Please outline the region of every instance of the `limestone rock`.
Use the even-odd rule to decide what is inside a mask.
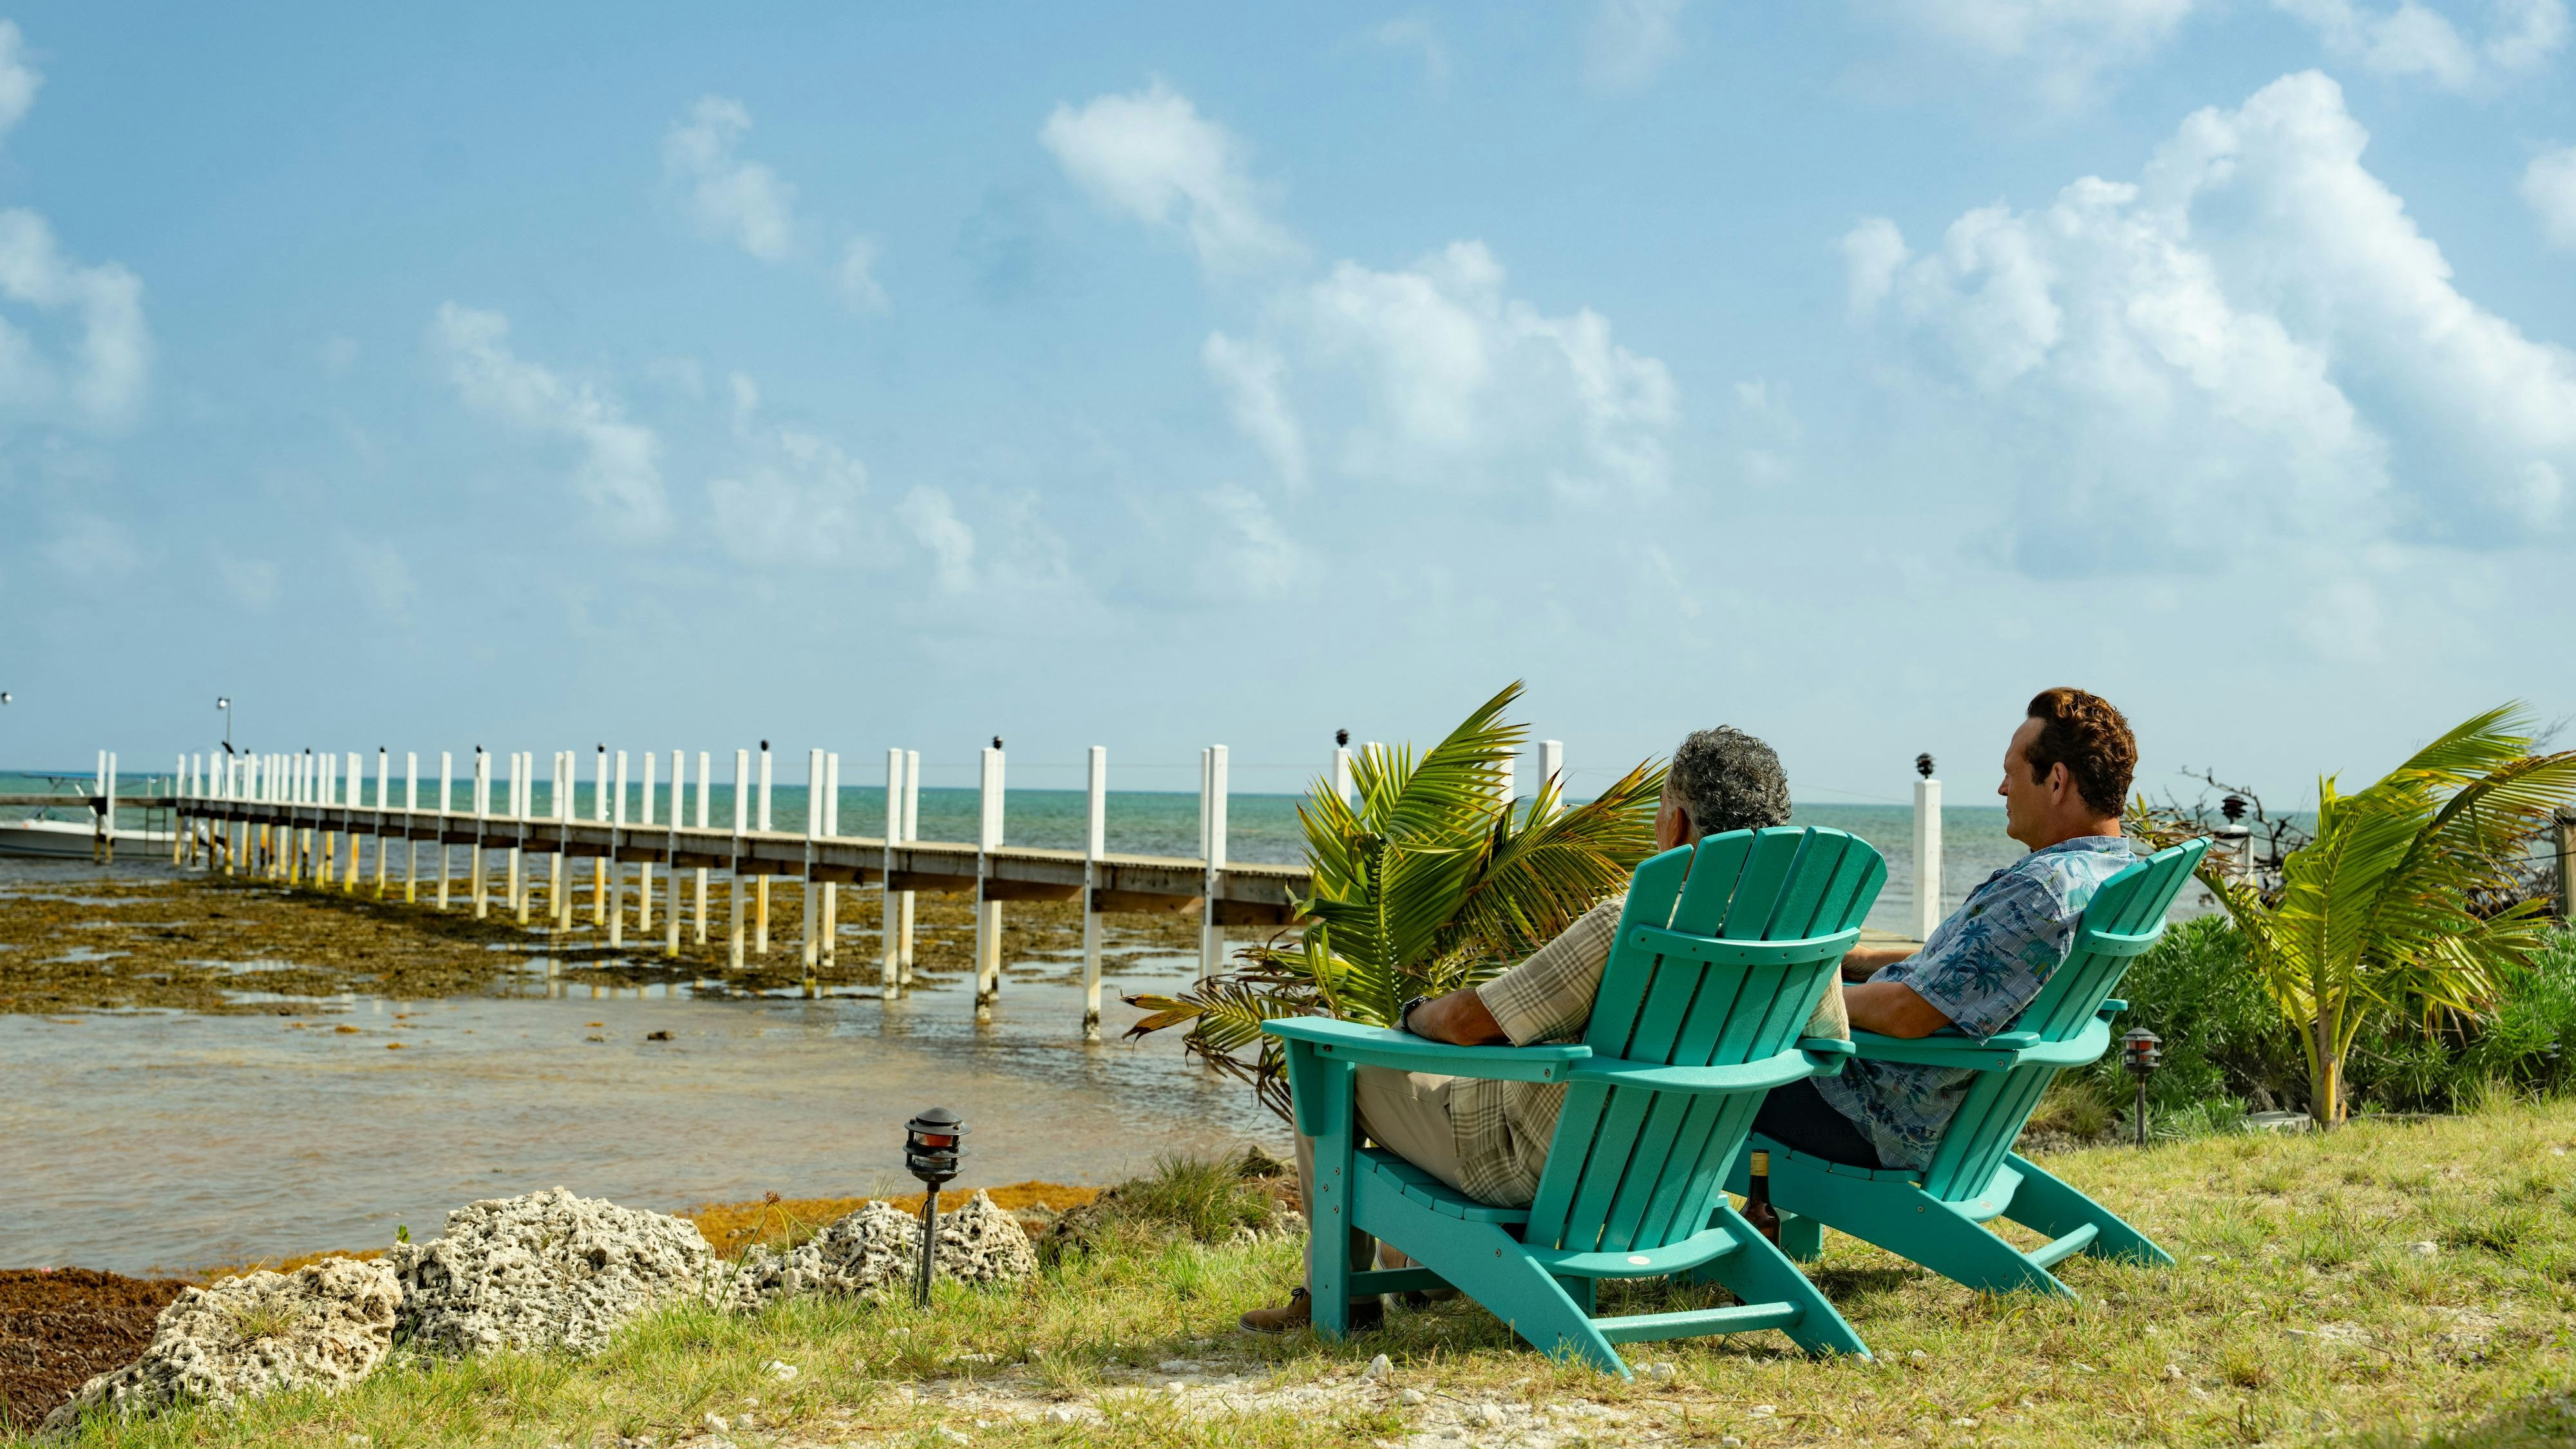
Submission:
[[[1024,1230],[1013,1216],[996,1206],[985,1192],[978,1189],[963,1208],[942,1212],[938,1225],[935,1257],[938,1273],[972,1285],[996,1285],[1020,1282],[1037,1274],[1037,1256]]]
[[[90,1380],[72,1401],[57,1408],[44,1422],[46,1431],[72,1428],[83,1413],[103,1409],[122,1415],[148,1414],[184,1401],[224,1408],[274,1390],[319,1387],[335,1392],[356,1382],[382,1363],[391,1344],[401,1297],[395,1272],[387,1263],[334,1257],[285,1274],[263,1271],[185,1290],[159,1316],[151,1342],[138,1362]]]
[[[830,1224],[806,1243],[782,1254],[756,1247],[728,1277],[717,1270],[725,1286],[724,1299],[737,1311],[750,1311],[766,1300],[801,1293],[868,1294],[908,1280],[913,1271],[919,1244],[919,1223],[909,1214],[883,1201],[871,1201]]]
[[[738,1311],[750,1311],[772,1298],[808,1292],[865,1296],[905,1289],[915,1278],[920,1250],[920,1224],[917,1216],[882,1201],[872,1201],[829,1225],[805,1244],[782,1254],[756,1249],[746,1257],[726,1286],[723,1299]],[[964,1204],[940,1213],[935,1266],[941,1276],[976,1285],[1014,1284],[1037,1273],[1037,1256],[1019,1222],[979,1190]]]
[[[694,1224],[680,1218],[576,1196],[560,1187],[548,1192],[477,1202],[449,1213],[443,1236],[427,1243],[398,1243],[387,1255],[403,1287],[399,1329],[417,1347],[446,1354],[565,1347],[579,1353],[596,1352],[622,1324],[661,1302],[697,1295],[709,1276],[713,1253]]]

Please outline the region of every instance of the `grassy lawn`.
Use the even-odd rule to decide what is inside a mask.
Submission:
[[[395,1363],[341,1399],[283,1396],[231,1416],[205,1414],[89,1431],[82,1444],[599,1445],[627,1442],[1204,1445],[1681,1443],[1814,1444],[2564,1444],[2575,1440],[2576,1102],[2557,1101],[2417,1122],[2362,1121],[2327,1138],[2236,1136],[2053,1156],[2052,1168],[2142,1225],[2181,1260],[2163,1272],[2074,1259],[2060,1270],[2085,1302],[1978,1297],[1847,1238],[1829,1236],[1821,1280],[1878,1357],[1873,1361],[1808,1362],[1776,1334],[1632,1345],[1632,1361],[1670,1363],[1673,1373],[1629,1383],[1550,1363],[1469,1302],[1392,1313],[1386,1330],[1344,1343],[1253,1339],[1232,1331],[1237,1312],[1280,1299],[1299,1276],[1293,1242],[1231,1248],[1134,1240],[1061,1263],[1017,1295],[945,1290],[931,1310],[806,1300],[745,1320],[672,1309],[636,1326],[597,1359],[515,1356],[446,1364]],[[1603,1296],[1610,1312],[1691,1306],[1692,1293],[1649,1285]],[[1393,1372],[1371,1381],[1365,1366],[1383,1351]]]

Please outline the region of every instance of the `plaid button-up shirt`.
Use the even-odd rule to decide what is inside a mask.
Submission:
[[[1563,1083],[1532,1083],[1461,1077],[1452,1080],[1446,1098],[1458,1153],[1462,1186],[1470,1196],[1494,1206],[1523,1207],[1533,1202],[1568,1088]],[[1475,988],[1481,1000],[1515,1046],[1579,1041],[1585,1033],[1625,904],[1624,894],[1605,899],[1528,959]],[[1807,1035],[1849,1036],[1838,984],[1830,987],[1808,1025]]]

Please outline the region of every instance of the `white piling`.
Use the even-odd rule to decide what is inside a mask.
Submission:
[[[609,793],[608,758],[606,747],[603,743],[597,746],[594,776],[594,823],[606,824],[609,819]],[[612,856],[594,857],[592,914],[594,927],[604,928],[607,924],[607,879]]]
[[[677,958],[680,949],[682,922],[682,873],[678,864],[677,833],[685,822],[684,805],[686,794],[686,759],[682,750],[674,749],[671,756],[671,775],[666,854],[672,865],[667,874],[666,931],[665,958]]]
[[[898,891],[894,888],[897,868],[896,849],[902,842],[902,816],[904,773],[904,751],[888,748],[881,876],[883,887],[880,916],[881,997],[890,1002],[897,997],[898,974]]]
[[[440,781],[437,814],[439,873],[437,908],[443,911],[449,908],[451,863],[449,846],[446,835],[447,822],[452,806],[452,752],[442,751],[440,757]]]
[[[1565,786],[1562,741],[1542,740],[1539,747],[1540,792],[1545,792],[1551,784],[1554,788],[1554,795],[1549,812],[1550,818],[1563,811]]]
[[[818,748],[809,750],[805,839],[803,854],[801,963],[805,989],[810,997],[814,989],[814,975],[820,959],[818,890],[814,875],[816,848],[824,820],[824,752]]]
[[[1082,947],[1085,1008],[1083,1026],[1084,1041],[1100,1041],[1102,953],[1102,915],[1100,910],[1101,864],[1105,851],[1105,808],[1108,752],[1104,746],[1091,746],[1088,751],[1088,788]]]
[[[1213,976],[1224,967],[1225,941],[1220,896],[1226,865],[1228,774],[1228,746],[1214,745],[1203,752],[1202,808],[1202,853],[1206,864],[1202,942],[1201,979]]]
[[[191,863],[186,854],[187,844],[192,834],[187,819],[179,806],[175,802],[172,810],[173,832],[172,864],[175,868]],[[189,794],[190,771],[188,754],[184,752],[177,755],[173,775],[173,794],[183,801]]]
[[[986,898],[986,881],[993,871],[990,853],[1002,845],[1004,814],[1004,752],[998,745],[983,749],[981,757],[977,875],[977,918],[975,944],[976,979],[975,1021],[989,1023],[997,996],[1001,961],[1002,902]]]
[[[571,751],[558,751],[554,753],[550,803],[553,818],[557,823],[555,849],[550,860],[549,899],[550,917],[558,936],[570,932],[573,922],[573,907],[566,889],[566,859],[564,851],[569,839],[568,826],[573,817],[573,781],[577,767],[577,755]]]
[[[491,756],[478,744],[475,751],[473,785],[474,836],[469,851],[473,888],[474,917],[479,920],[486,918],[488,899],[485,839],[489,814],[489,788],[491,781]]]
[[[1913,856],[1915,869],[1913,927],[1916,939],[1926,941],[1943,917],[1941,867],[1941,783],[1937,778],[1919,778],[1914,786]]]
[[[607,874],[609,895],[606,907],[609,946],[613,949],[623,947],[625,870],[617,855],[627,821],[627,752],[619,749],[614,756],[613,804],[611,810]]]
[[[375,895],[380,902],[386,897],[388,889],[388,874],[386,854],[385,816],[389,806],[390,764],[389,748],[380,746],[374,803],[376,812],[375,831]]]
[[[518,925],[525,926],[529,918],[529,895],[525,864],[528,819],[531,812],[533,789],[533,752],[513,752],[510,758],[510,797],[511,843],[508,859],[508,891],[511,909]]]
[[[413,828],[412,816],[418,811],[419,758],[417,752],[406,751],[406,823],[407,862],[404,899],[407,904],[416,902],[419,870],[417,837],[411,833]]]
[[[705,946],[709,938],[708,913],[709,869],[701,864],[695,870],[694,944]],[[709,828],[710,778],[710,752],[700,751],[697,760],[697,771],[695,825],[701,833]]]
[[[1355,786],[1353,768],[1353,753],[1343,740],[1347,738],[1345,731],[1337,741],[1334,751],[1329,776],[1334,793],[1346,803],[1353,801]]]
[[[822,965],[827,972],[837,967],[837,881],[825,881],[822,885],[822,934],[821,941]],[[826,840],[838,836],[839,754],[831,751],[824,756],[825,793],[823,835]]]
[[[902,893],[899,905],[899,986],[909,990],[913,983],[916,893],[908,890]],[[919,840],[918,818],[920,774],[920,758],[917,750],[906,750],[903,813],[903,839],[909,845]]]
[[[772,830],[772,806],[773,764],[768,742],[764,740],[760,744],[757,830],[765,834]],[[755,952],[765,957],[769,950],[770,898],[771,876],[764,870],[756,878],[754,941]]]
[[[354,893],[358,886],[361,862],[360,838],[355,813],[362,805],[364,774],[361,753],[352,751],[347,756],[347,778],[346,797],[343,804],[343,831],[348,853],[342,885],[344,893]]]
[[[655,805],[657,757],[653,750],[642,753],[641,808],[640,827],[649,828],[655,824]],[[649,860],[637,863],[638,877],[638,907],[636,924],[639,935],[649,936],[652,927],[653,865]]]
[[[730,929],[728,960],[731,969],[738,971],[745,966],[745,937],[748,894],[742,864],[747,824],[749,751],[737,748],[732,783],[731,821],[732,835],[732,855],[729,873]]]

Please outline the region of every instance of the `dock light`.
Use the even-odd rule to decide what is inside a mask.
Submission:
[[[907,1123],[906,1168],[928,1188],[924,1208],[922,1247],[917,1283],[916,1305],[928,1307],[934,1271],[940,1185],[957,1177],[962,1153],[961,1139],[969,1130],[956,1114],[941,1106],[925,1111]]]
[[[1336,746],[1347,748],[1350,735],[1348,728],[1341,728],[1336,730],[1335,734]]]
[[[2130,1029],[2121,1039],[2123,1064],[2137,1079],[2135,1122],[2137,1146],[2147,1145],[2147,1085],[2150,1074],[2160,1066],[2159,1037],[2142,1027]]]
[[[225,748],[230,752],[230,732],[233,721],[231,702],[228,697],[219,696],[214,706],[225,715]]]
[[[5,706],[14,702],[14,695],[5,691],[0,691],[0,706]]]
[[[1933,756],[1927,752],[1918,754],[1914,763],[1915,768],[1919,776],[1928,779],[1933,775],[1935,766]]]
[[[992,743],[991,747],[996,750],[1000,750],[1004,748],[1004,744],[1003,737],[998,734],[992,737]]]

